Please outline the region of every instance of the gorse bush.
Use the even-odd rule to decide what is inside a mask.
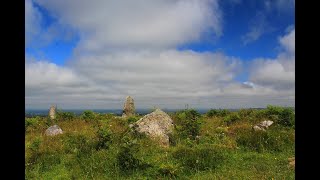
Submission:
[[[201,122],[201,114],[195,110],[191,109],[187,109],[176,113],[174,117],[175,124],[176,124],[175,128],[179,136],[183,138],[187,138],[194,139],[199,135]]]
[[[110,146],[111,142],[111,133],[108,127],[106,126],[100,126],[97,132],[98,141],[97,144],[97,149],[102,149],[102,148],[106,149]]]
[[[149,167],[149,165],[136,157],[136,155],[139,150],[139,146],[136,140],[131,138],[127,136],[125,136],[123,140],[124,142],[121,144],[119,153],[117,155],[117,164],[122,172],[126,173],[130,173],[134,170],[142,170],[148,167]]]
[[[227,123],[229,125],[232,123],[236,122],[234,121],[239,121],[241,118],[237,112],[233,112],[223,118],[223,121]]]
[[[212,109],[210,110],[206,113],[207,117],[215,117],[213,116],[220,117],[225,116],[231,112],[225,109]]]
[[[128,118],[127,121],[129,124],[134,123],[139,120],[137,117],[132,116]]]
[[[35,126],[39,125],[40,118],[39,117],[35,117],[33,118],[26,118],[25,121],[25,129],[26,131],[28,127],[37,127]]]
[[[89,110],[85,110],[80,116],[80,118],[85,120],[86,121],[94,120],[96,116],[96,115],[93,111]]]
[[[277,123],[283,126],[290,127],[294,127],[295,125],[295,119],[294,110],[290,108],[281,107],[273,106],[269,105],[265,111],[266,118],[267,117],[273,120]]]
[[[80,134],[66,134],[65,137],[65,146],[64,146],[66,154],[67,153],[74,153],[78,154],[83,153],[89,153],[93,147],[94,143],[93,140],[84,135]]]
[[[222,151],[216,148],[208,147],[180,147],[174,152],[173,153],[173,157],[179,161],[184,169],[194,171],[201,171],[213,169],[223,162],[224,158]]]
[[[269,151],[274,152],[279,152],[288,147],[286,146],[293,146],[294,144],[294,138],[291,137],[288,132],[274,131],[269,130],[267,131],[260,131],[246,130],[242,130],[242,132],[238,132],[238,134],[236,140],[237,144],[243,147],[244,149],[251,150],[259,152]]]
[[[67,112],[59,111],[57,113],[57,119],[60,120],[64,121],[69,120],[74,120],[76,117],[75,113],[71,112]]]

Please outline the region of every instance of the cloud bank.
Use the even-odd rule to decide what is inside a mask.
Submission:
[[[289,105],[294,104],[294,30],[279,39],[279,43],[283,48],[277,59],[265,59],[261,58],[253,61],[248,82],[239,82],[235,80],[244,67],[241,60],[221,53],[209,52],[179,51],[174,47],[188,42],[201,41],[205,32],[212,32],[218,37],[222,35],[222,17],[218,2],[214,0],[195,1],[175,0],[166,0],[151,2],[146,0],[130,1],[84,1],[64,1],[60,0],[50,1],[35,0],[35,2],[47,9],[52,15],[58,19],[57,24],[69,27],[78,31],[80,35],[80,40],[74,50],[73,56],[65,66],[59,66],[47,60],[40,59],[36,60],[26,59],[26,108],[47,108],[51,104],[56,104],[60,107],[67,108],[121,108],[125,97],[130,94],[135,100],[137,108],[151,108],[155,106],[163,108],[184,108],[186,104],[194,108],[227,108],[250,107],[263,107],[268,104]],[[33,24],[38,23],[41,18],[32,3],[28,5],[29,10],[26,14],[30,18],[26,22],[26,33],[35,32]]]

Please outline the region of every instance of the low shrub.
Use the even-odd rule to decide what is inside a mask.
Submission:
[[[295,125],[295,117],[294,110],[290,108],[273,106],[269,105],[265,111],[265,114],[267,118],[274,120],[277,124],[287,127],[294,127]]]
[[[173,152],[173,157],[178,160],[184,169],[190,171],[202,171],[207,170],[214,169],[220,164],[223,162],[224,158],[223,152],[219,149],[211,147],[186,147],[182,146],[177,149],[177,150]]]
[[[57,119],[60,120],[65,121],[74,120],[76,117],[75,113],[71,112],[66,112],[58,111],[57,114]]]
[[[227,115],[230,114],[230,111],[229,111],[225,109],[210,109],[206,114],[207,117],[214,117],[214,116],[218,117],[222,117]]]
[[[233,112],[223,118],[223,121],[227,123],[227,125],[229,125],[241,119],[241,118],[237,112]]]
[[[187,109],[187,110],[180,111],[178,112],[174,115],[175,127],[177,134],[182,138],[189,138],[194,140],[198,136],[200,132],[201,118],[201,114],[195,110],[191,109]]]
[[[78,154],[85,153],[89,153],[93,147],[94,143],[93,140],[86,136],[82,134],[66,134],[65,137],[65,141],[64,146],[66,153],[74,153]]]
[[[243,132],[238,132],[236,139],[237,144],[246,149],[255,151],[260,152],[268,151],[273,152],[279,152],[288,147],[294,145],[294,137],[292,138],[289,134],[291,133],[287,132],[278,130],[271,131],[273,130],[262,131],[246,130],[241,131]]]
[[[96,115],[93,111],[89,110],[85,110],[80,116],[80,118],[86,121],[94,120],[96,116]]]
[[[139,120],[137,117],[132,116],[127,119],[128,124],[130,124],[134,123]]]
[[[97,132],[97,134],[98,140],[96,148],[99,149],[106,149],[110,146],[111,142],[111,133],[108,127],[106,126],[102,126],[101,128],[100,126]]]

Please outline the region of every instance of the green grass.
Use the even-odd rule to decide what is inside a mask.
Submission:
[[[295,156],[295,137],[294,120],[290,111],[281,109],[281,107],[269,107],[269,110],[244,110],[234,113],[222,113],[211,111],[210,115],[203,115],[195,121],[193,114],[189,115],[176,113],[171,114],[172,118],[180,125],[170,137],[174,143],[169,147],[160,147],[156,141],[130,131],[129,124],[139,119],[141,116],[126,119],[122,119],[110,114],[94,114],[88,111],[80,116],[75,116],[65,113],[53,122],[46,118],[39,117],[26,119],[26,128],[25,141],[26,145],[25,154],[26,161],[25,168],[25,179],[229,179],[295,179],[295,170],[288,167],[288,158]],[[253,132],[252,126],[262,120],[277,120],[266,132]],[[44,131],[52,124],[58,124],[65,133],[54,137],[44,136]],[[192,125],[188,124],[189,119],[193,120]],[[186,136],[190,132],[190,137]]]

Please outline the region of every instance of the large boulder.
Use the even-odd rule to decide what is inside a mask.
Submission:
[[[169,134],[172,133],[173,129],[173,121],[168,114],[159,109],[156,109],[155,111],[151,113],[146,115],[132,125],[137,132],[145,134],[153,139],[155,139],[159,140],[160,144],[164,146],[169,146]]]
[[[63,132],[61,128],[57,125],[52,125],[54,126],[50,126],[45,132],[46,135],[49,136],[54,136],[59,134],[63,134]]]
[[[266,131],[267,128],[268,130],[269,126],[270,126],[275,122],[268,120],[267,121],[263,121],[253,127],[254,130],[257,131]]]
[[[135,115],[135,107],[133,98],[131,96],[128,96],[127,95],[126,100],[124,104],[123,111],[123,115],[121,116],[125,117],[129,117]]]
[[[49,110],[49,115],[50,119],[55,119],[56,115],[56,106],[52,105]]]

